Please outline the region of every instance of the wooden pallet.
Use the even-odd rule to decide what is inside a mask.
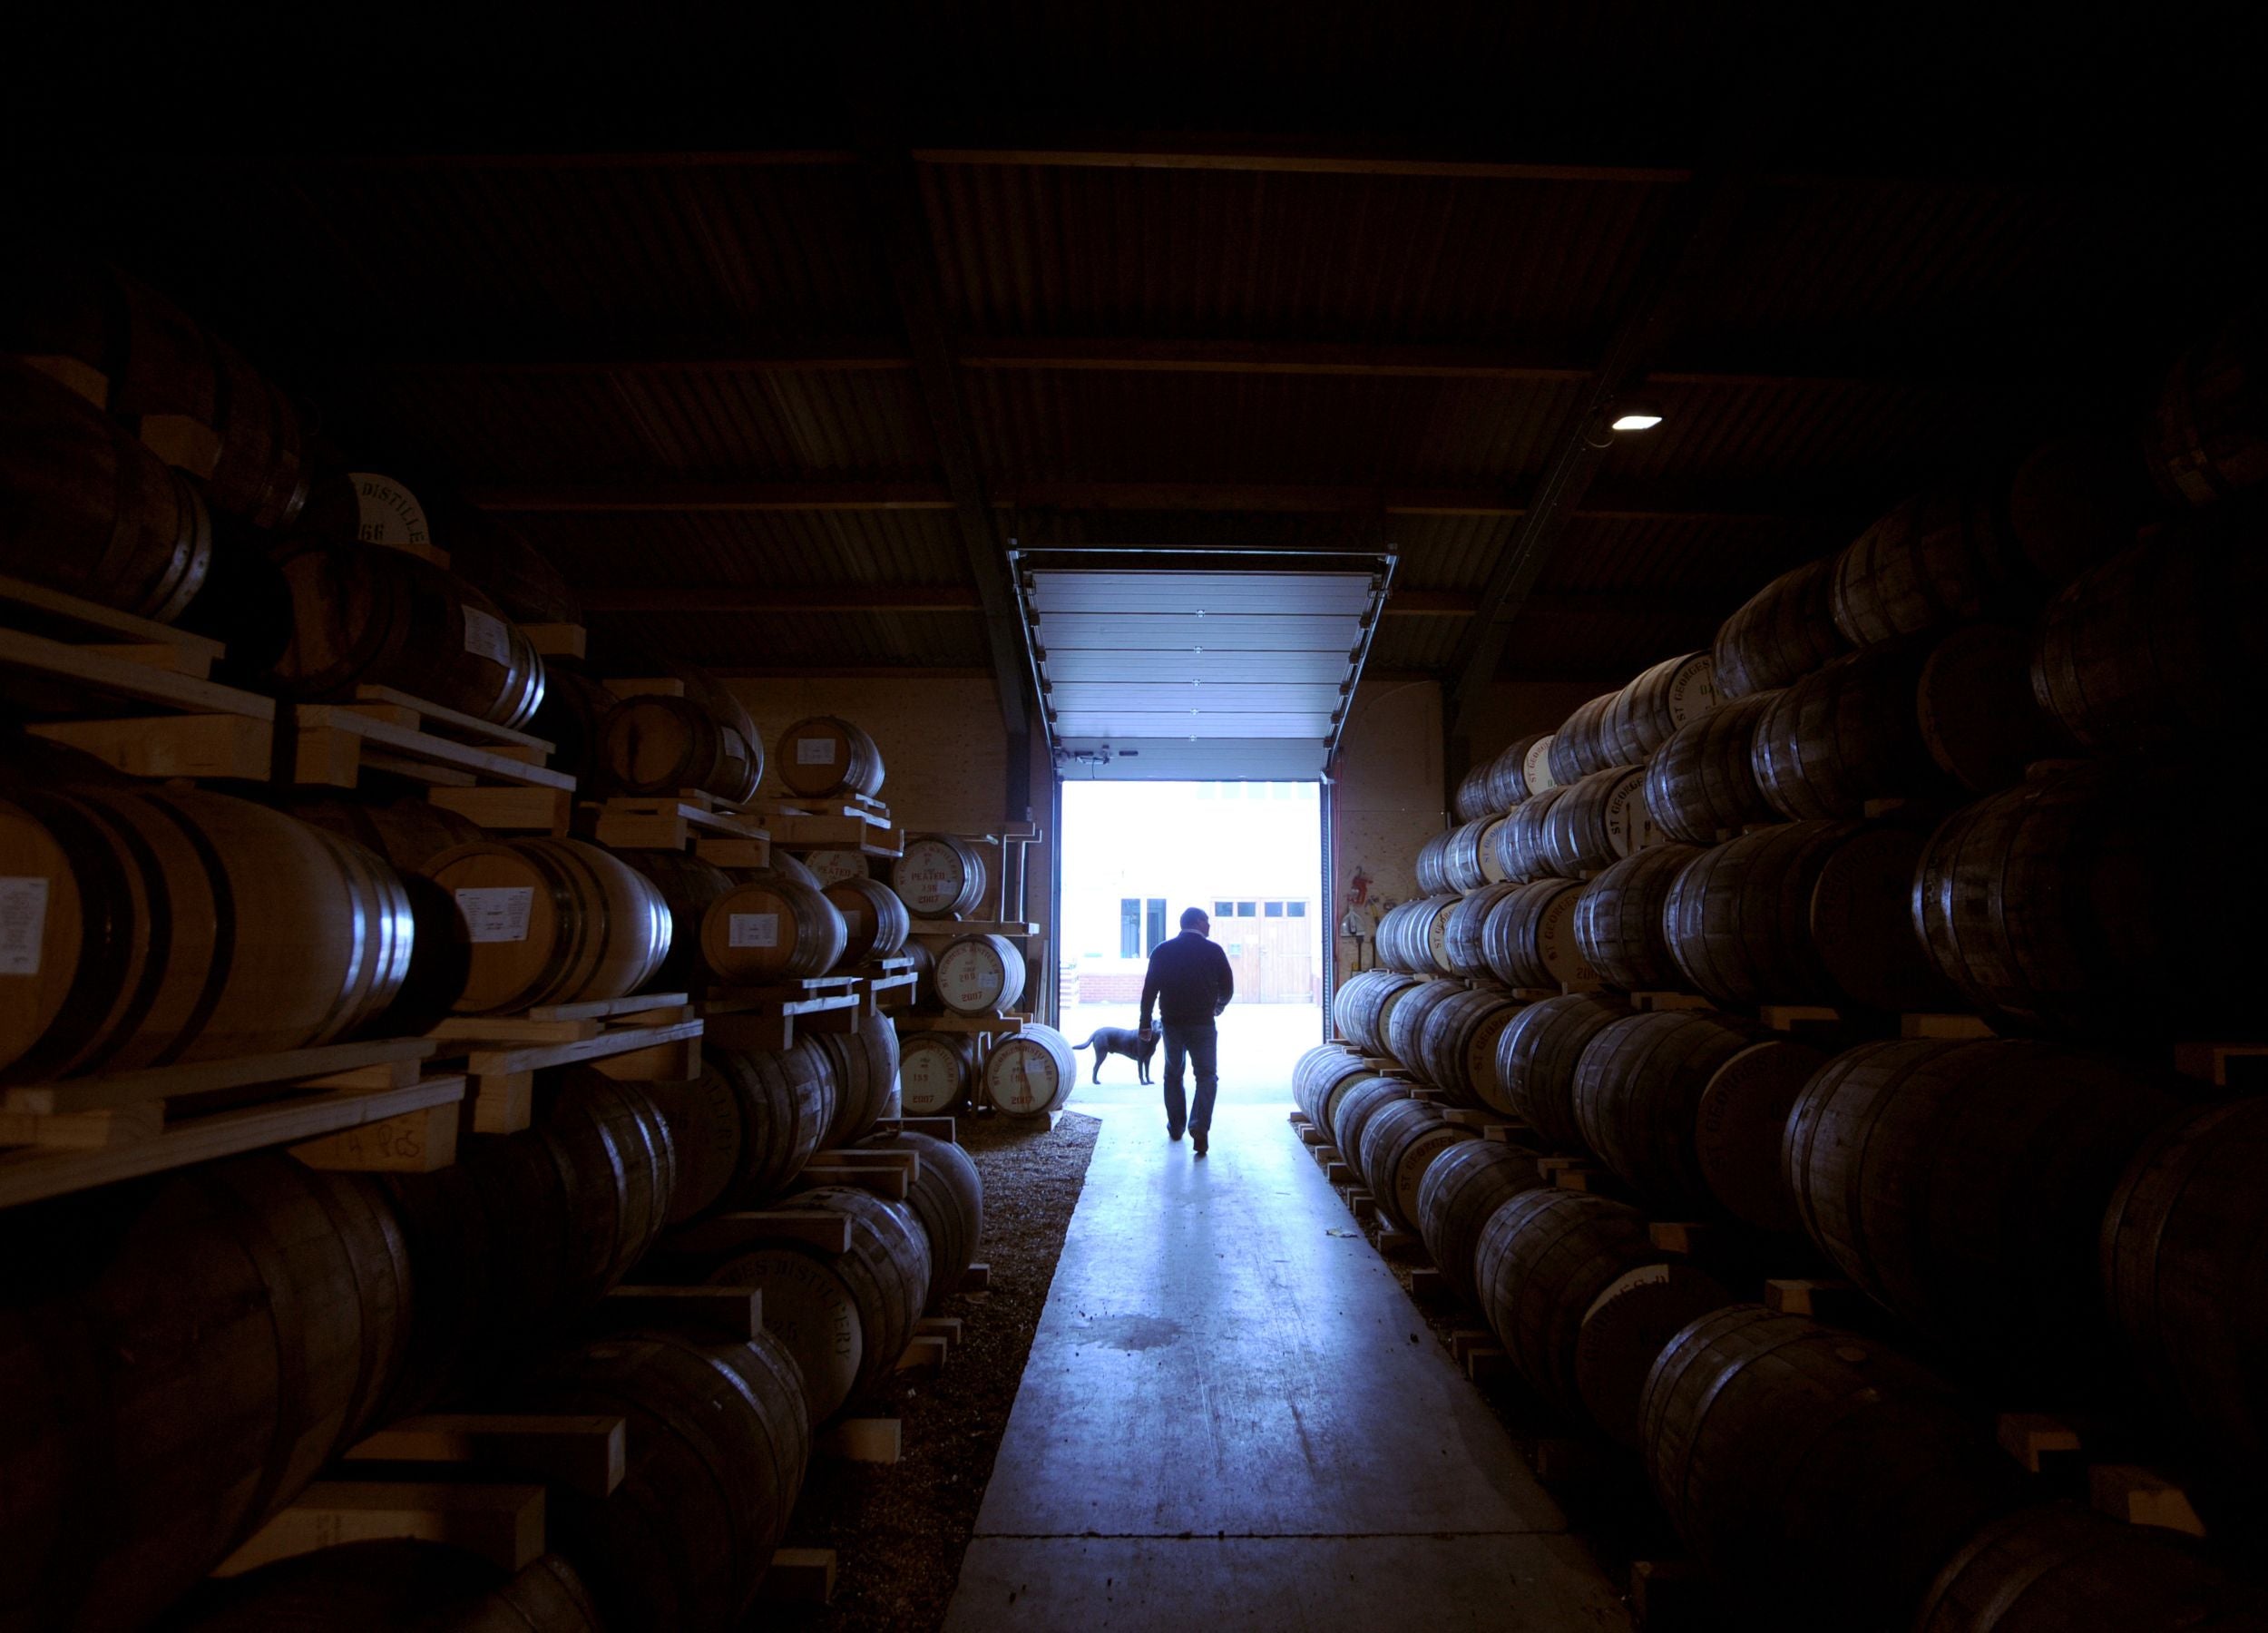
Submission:
[[[385,772],[430,786],[465,788],[489,785],[542,788],[572,794],[573,777],[545,767],[552,745],[526,732],[498,726],[386,687],[357,687],[352,701],[298,704],[289,712],[287,747],[279,753],[279,763],[288,759],[289,781],[305,786],[355,787],[366,772]]]
[[[197,777],[265,781],[271,772],[277,709],[273,699],[209,680],[210,670],[226,652],[220,642],[9,577],[0,578],[0,669],[28,686],[24,711],[68,717],[29,721],[27,733],[86,752],[126,775],[152,777]]]
[[[902,1032],[924,1031],[995,1036],[1019,1035],[1032,1018],[1029,1014],[1012,1012],[1004,1015],[991,1017],[975,1017],[947,1013],[923,1015],[895,1013],[892,1017]]]
[[[661,993],[531,1010],[516,1016],[453,1018],[436,1028],[432,1039],[440,1058],[461,1064],[473,1087],[472,1130],[480,1133],[513,1133],[528,1128],[533,1117],[534,1072],[569,1064],[587,1064],[609,1077],[625,1081],[689,1081],[699,1076],[704,1021],[695,1016],[683,993]]]
[[[430,1071],[430,1041],[386,1040],[24,1085],[0,1090],[0,1143],[15,1148],[0,1153],[0,1207],[12,1206],[266,1147],[288,1146],[308,1166],[345,1171],[427,1171],[454,1161],[459,1106],[468,1088],[463,1075]]]
[[[894,858],[903,855],[907,830],[893,824],[888,807],[865,795],[850,794],[820,800],[777,793],[754,799],[738,807],[744,814],[758,818],[782,848],[799,850],[829,849],[855,850],[869,857]]]
[[[855,1032],[863,1023],[870,1005],[855,976],[831,976],[782,982],[765,986],[710,988],[698,1005],[709,1027],[709,1036],[721,1047],[775,1051],[791,1047],[799,1032]]]
[[[597,842],[611,848],[681,850],[692,847],[721,866],[768,867],[772,836],[758,821],[719,809],[709,797],[697,790],[681,790],[674,798],[615,797],[585,807],[587,823]],[[719,843],[732,847],[728,851],[716,849]]]
[[[1010,921],[943,921],[914,919],[909,934],[918,937],[952,937],[992,934],[1012,939],[1038,935],[1041,928],[1035,923]]]

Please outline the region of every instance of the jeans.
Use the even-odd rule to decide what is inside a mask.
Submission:
[[[1217,1085],[1217,1032],[1212,1023],[1177,1024],[1167,1022],[1163,1028],[1166,1061],[1163,1081],[1163,1094],[1169,1130],[1178,1137],[1184,1128],[1201,1135],[1209,1131]],[[1196,1088],[1194,1106],[1185,1110],[1183,1078],[1185,1056],[1195,1070]]]

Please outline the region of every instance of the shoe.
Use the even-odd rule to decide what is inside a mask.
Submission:
[[[1178,1142],[1182,1138],[1183,1131],[1179,1129],[1169,1127],[1168,1131],[1168,1138],[1170,1142]]]
[[[1208,1149],[1207,1132],[1193,1132],[1192,1139],[1194,1156],[1200,1158],[1206,1156]]]

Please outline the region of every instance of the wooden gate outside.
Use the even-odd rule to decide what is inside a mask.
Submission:
[[[1311,919],[1305,917],[1240,917],[1214,923],[1213,937],[1229,956],[1240,1002],[1305,1003],[1315,1002],[1315,953]]]

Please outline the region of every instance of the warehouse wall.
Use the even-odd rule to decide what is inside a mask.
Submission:
[[[1348,905],[1348,885],[1358,872],[1369,877],[1369,900],[1402,902],[1417,894],[1413,865],[1418,849],[1442,825],[1442,688],[1434,681],[1364,682],[1359,688],[1342,738],[1337,782],[1334,793],[1334,844],[1331,863],[1333,934]],[[1352,969],[1356,944],[1343,935],[1338,939],[1338,969],[1342,977]]]
[[[990,680],[894,680],[820,678],[736,680],[727,682],[755,720],[769,754],[782,728],[799,719],[822,714],[840,716],[867,729],[881,751],[887,776],[882,794],[895,821],[911,829],[971,833],[996,831],[1004,816],[1007,740]],[[1035,740],[1031,782],[1034,814],[1044,840],[1029,847],[1028,916],[1044,926],[1050,920],[1056,835],[1051,831],[1051,771],[1043,743]],[[1035,958],[1034,980],[1052,997],[1052,946],[1036,939],[1026,948]],[[767,788],[777,786],[767,771]]]

